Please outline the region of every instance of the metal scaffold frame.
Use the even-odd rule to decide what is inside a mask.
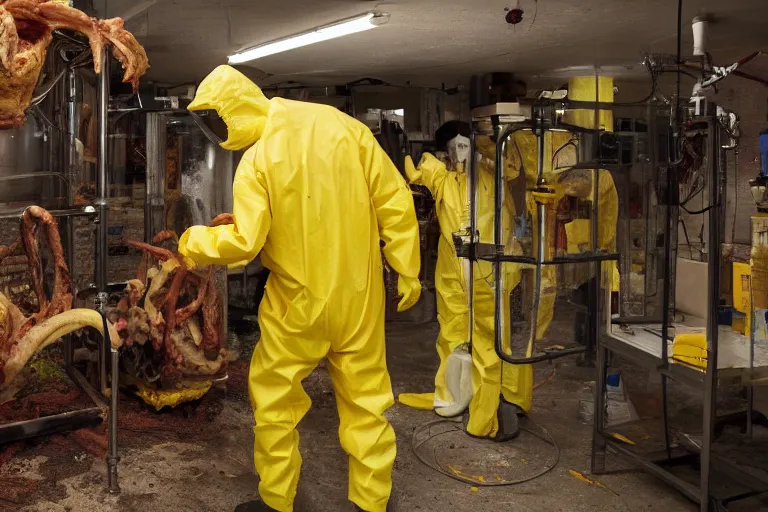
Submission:
[[[75,156],[74,141],[77,135],[76,104],[76,79],[75,68],[83,64],[82,56],[90,54],[86,46],[75,40],[57,33],[66,43],[82,47],[80,56],[69,62],[66,71],[61,73],[45,89],[46,95],[66,75],[67,125],[69,147],[66,155],[68,175],[60,177],[67,185],[68,208],[49,211],[55,218],[68,220],[65,225],[68,263],[70,269],[74,268],[74,240],[73,218],[78,217],[92,218],[97,225],[95,253],[96,309],[101,313],[104,324],[104,334],[98,346],[98,357],[97,364],[99,389],[94,389],[87,379],[73,364],[73,348],[70,336],[64,340],[65,369],[75,384],[83,390],[94,403],[93,407],[8,424],[0,425],[0,443],[9,443],[84,427],[102,421],[106,415],[109,422],[109,433],[107,463],[108,489],[110,493],[119,493],[117,466],[119,462],[117,428],[118,404],[118,351],[112,348],[108,334],[106,315],[107,293],[108,289],[107,274],[108,250],[107,246],[109,199],[108,131],[109,94],[111,53],[107,44],[103,49],[100,72],[98,76],[98,99],[97,120],[98,154],[96,184],[97,195],[93,205],[84,208],[72,206],[74,198],[72,176]],[[22,217],[24,210],[7,210],[0,213],[0,218],[9,219]],[[32,100],[39,103],[43,97]],[[112,373],[108,377],[108,366]]]
[[[590,224],[591,244],[590,251],[578,254],[546,257],[546,197],[552,193],[544,178],[545,134],[549,131],[565,131],[596,139],[600,137],[602,130],[585,128],[556,120],[552,113],[563,108],[595,109],[595,126],[599,126],[599,110],[613,107],[608,103],[600,103],[598,90],[595,102],[581,102],[569,100],[540,100],[532,105],[530,119],[521,119],[520,115],[487,114],[487,109],[483,109],[483,116],[474,117],[471,144],[474,155],[477,135],[491,136],[496,144],[494,202],[494,231],[492,244],[480,242],[477,224],[477,178],[476,159],[472,157],[469,169],[469,233],[459,233],[454,235],[457,254],[471,262],[488,261],[493,264],[495,317],[495,351],[501,360],[514,365],[531,364],[584,353],[590,359],[597,345],[601,324],[596,320],[601,304],[602,261],[618,261],[618,253],[598,250],[599,170],[613,168],[617,165],[603,162],[601,156],[592,161],[581,156],[581,161],[566,170],[583,169],[590,170],[592,178],[592,203]],[[590,318],[588,335],[583,345],[534,353],[537,342],[537,324],[542,285],[542,268],[547,265],[562,265],[574,263],[591,263],[591,277],[587,307],[594,313]],[[507,143],[520,130],[532,131],[537,140],[537,170],[535,187],[527,191],[536,200],[536,220],[538,239],[535,256],[511,255],[504,253],[504,230],[501,213],[504,207],[505,183],[504,168]],[[530,319],[531,327],[526,356],[521,357],[513,355],[504,346],[504,330],[512,327],[505,325],[503,310],[504,292],[502,267],[504,263],[535,265],[535,279],[533,291],[533,308]],[[470,325],[473,325],[474,265],[470,263],[468,275]]]
[[[722,363],[720,342],[723,335],[719,327],[719,315],[722,242],[722,216],[724,209],[724,166],[721,142],[721,129],[714,105],[710,105],[709,114],[689,119],[692,124],[707,125],[706,172],[708,187],[708,236],[706,345],[706,369],[671,360],[670,345],[674,338],[674,317],[670,308],[674,292],[671,282],[674,276],[674,263],[670,263],[673,253],[673,229],[677,229],[679,212],[678,166],[682,160],[675,149],[666,170],[666,219],[664,233],[666,265],[662,268],[664,284],[659,324],[646,317],[604,319],[608,332],[597,339],[597,376],[595,390],[595,410],[591,456],[591,467],[594,474],[605,474],[608,451],[628,458],[699,505],[702,512],[725,511],[730,503],[768,492],[768,483],[740,469],[733,463],[713,453],[717,419],[717,389],[719,377],[740,376],[748,391],[745,431],[751,436],[753,395],[754,331],[749,340],[749,363],[743,368],[726,367]],[[607,413],[607,373],[610,354],[617,354],[660,374],[662,378],[663,414],[665,449],[661,454],[643,454],[609,434],[605,428]],[[671,443],[666,388],[668,379],[703,391],[702,434],[700,443],[681,440],[681,452]],[[742,485],[742,490],[725,496],[715,496],[712,487],[714,471]],[[630,325],[644,335],[652,332],[655,346],[649,349],[636,341],[639,336],[629,336],[612,327],[619,324]],[[698,466],[699,486],[694,485],[669,470],[682,464]],[[678,122],[672,136],[673,148],[680,148],[683,124]]]

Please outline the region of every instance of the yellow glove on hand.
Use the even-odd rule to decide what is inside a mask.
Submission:
[[[184,255],[182,255],[183,260],[184,264],[188,270],[193,270],[197,268],[197,264],[190,258]]]
[[[421,292],[421,284],[418,278],[411,278],[400,275],[398,279],[398,292],[400,299],[397,310],[399,312],[403,312],[413,307],[419,300]]]
[[[190,234],[190,229],[187,229],[182,235],[178,243],[178,247],[177,252],[182,256],[182,260],[184,264],[189,270],[193,270],[197,268],[197,264],[193,260],[187,256],[186,248]]]
[[[416,167],[410,155],[406,155],[404,163],[404,167],[407,179],[408,179],[409,183],[413,183],[415,181],[420,177],[419,172]]]

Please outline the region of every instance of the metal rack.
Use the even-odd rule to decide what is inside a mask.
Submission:
[[[73,226],[71,220],[75,217],[92,217],[98,226],[95,251],[97,299],[96,306],[104,319],[104,334],[98,346],[98,362],[99,390],[94,389],[82,373],[73,366],[73,347],[70,338],[65,339],[65,367],[69,377],[93,400],[94,406],[78,410],[0,426],[0,440],[7,443],[79,428],[101,421],[106,415],[109,420],[109,441],[107,461],[108,473],[108,488],[110,493],[119,493],[117,466],[119,461],[117,431],[118,397],[118,352],[111,347],[106,324],[107,280],[107,242],[109,177],[107,154],[107,122],[109,101],[110,65],[110,49],[105,45],[102,56],[102,65],[98,78],[98,134],[97,195],[93,206],[82,208],[69,207],[64,209],[49,211],[54,217],[66,219],[67,258],[71,269],[74,263]],[[74,68],[82,64],[82,59],[76,59],[55,80],[67,76],[67,129],[70,146],[67,152],[68,169],[71,174],[74,161],[74,140],[76,136],[76,126],[75,107],[76,97]],[[20,217],[24,210],[7,210],[0,213],[0,218],[10,219]],[[64,177],[57,173],[67,183],[67,197],[69,206],[73,201],[71,175]],[[62,36],[70,43],[80,45],[78,41]],[[108,364],[111,370],[111,379],[107,378]],[[46,88],[49,93],[56,84]]]
[[[699,504],[702,512],[727,510],[729,503],[749,498],[768,491],[768,484],[745,472],[729,462],[716,456],[712,451],[717,421],[717,385],[720,378],[739,377],[748,389],[747,432],[751,434],[753,381],[759,374],[768,372],[768,352],[755,353],[754,340],[718,327],[718,310],[720,289],[721,220],[724,202],[722,177],[725,170],[721,159],[720,128],[715,106],[711,105],[711,114],[690,119],[707,125],[707,170],[709,199],[708,222],[708,316],[705,320],[707,344],[707,362],[705,370],[673,360],[669,351],[673,337],[669,331],[675,328],[669,312],[670,295],[675,292],[670,285],[674,272],[671,262],[665,267],[663,304],[661,323],[645,318],[604,319],[607,334],[598,338],[597,353],[598,372],[595,395],[595,410],[592,452],[592,473],[605,473],[607,449],[628,458]],[[674,453],[669,437],[666,397],[664,392],[664,428],[666,449],[661,457],[643,455],[605,432],[608,357],[610,353],[620,354],[636,363],[660,372],[663,386],[668,378],[703,390],[702,438],[700,444],[692,441],[683,442],[686,451],[682,455]],[[672,229],[676,229],[678,212],[675,199],[677,188],[676,168],[673,162],[667,173],[668,204],[665,231],[665,250],[667,262],[671,253]],[[730,479],[739,486],[739,491],[722,496],[715,496],[712,487],[714,471],[719,472],[723,481]],[[699,467],[699,486],[693,485],[672,472],[671,467],[689,463]],[[632,327],[621,329],[618,324]]]
[[[591,320],[585,345],[533,353],[537,343],[537,321],[541,296],[543,267],[547,265],[561,265],[575,263],[591,263],[588,309],[599,312],[601,300],[602,261],[618,261],[618,254],[598,250],[598,191],[600,170],[612,167],[598,157],[596,161],[592,153],[594,142],[585,144],[581,149],[580,161],[567,170],[582,169],[590,170],[592,175],[591,246],[589,252],[546,258],[546,243],[547,233],[545,203],[540,197],[551,192],[544,178],[545,134],[549,131],[567,131],[579,134],[586,139],[600,137],[600,129],[590,129],[561,122],[554,113],[569,106],[565,101],[541,100],[531,106],[529,115],[527,109],[517,104],[505,104],[477,109],[473,114],[472,150],[475,155],[477,136],[490,136],[496,144],[494,202],[494,231],[492,244],[481,242],[477,227],[477,163],[473,157],[469,169],[469,232],[454,234],[454,242],[459,256],[472,262],[487,261],[492,263],[494,280],[495,326],[495,351],[501,360],[514,365],[529,364],[580,354],[593,354],[599,332],[599,323]],[[535,256],[508,255],[504,253],[504,230],[502,219],[505,191],[504,159],[508,142],[520,130],[532,131],[537,141],[537,171],[535,187],[525,192],[535,197],[538,240]],[[513,356],[504,346],[504,330],[512,327],[505,325],[503,310],[504,294],[502,267],[504,263],[515,263],[535,266],[531,328],[527,352],[524,357]],[[595,109],[595,126],[599,126],[599,109],[611,105],[598,102],[571,102],[573,107]],[[468,268],[470,325],[473,325],[474,265],[470,264]]]

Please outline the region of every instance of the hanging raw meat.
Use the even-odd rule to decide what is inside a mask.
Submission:
[[[29,106],[45,60],[47,48],[51,41],[53,30],[66,29],[82,33],[88,37],[96,72],[101,70],[102,47],[108,43],[112,44],[114,57],[122,64],[124,71],[123,81],[132,84],[135,90],[141,77],[149,67],[148,59],[143,48],[130,33],[123,28],[123,19],[97,20],[59,0],[0,0],[0,129],[20,126],[24,121],[26,110]]]

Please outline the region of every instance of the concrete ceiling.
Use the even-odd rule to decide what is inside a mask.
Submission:
[[[218,64],[225,63],[228,53],[369,11],[388,12],[391,17],[387,25],[361,33],[253,61],[243,70],[262,85],[295,81],[304,84],[338,84],[369,76],[393,83],[423,85],[465,83],[471,74],[494,71],[513,71],[527,78],[565,76],[578,72],[580,66],[600,65],[613,74],[642,74],[641,60],[644,52],[675,53],[677,2],[668,0],[519,0],[520,7],[525,11],[523,23],[513,27],[504,22],[505,7],[515,7],[517,0],[393,0],[381,3],[358,0],[158,0],[126,23],[147,49],[152,67],[148,78],[167,83],[197,81]],[[766,28],[766,0],[683,0],[683,53],[690,56],[692,43],[690,23],[694,15],[710,15],[710,46],[716,62],[725,65],[758,49],[768,50],[768,32]],[[142,2],[135,0],[92,0],[100,16],[121,15]]]

